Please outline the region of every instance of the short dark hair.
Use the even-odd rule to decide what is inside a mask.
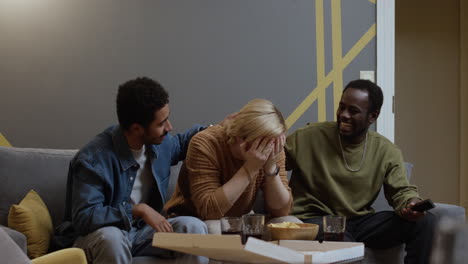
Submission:
[[[383,103],[383,94],[381,88],[377,85],[371,81],[367,80],[360,79],[349,82],[343,90],[343,94],[348,88],[360,89],[359,90],[367,91],[369,100],[369,106],[368,113],[380,113],[381,108]]]
[[[140,77],[135,79],[127,81],[119,86],[116,102],[117,108],[117,114],[120,126],[126,130],[134,123],[137,123],[141,125],[145,128],[147,128],[154,118],[154,113],[162,108],[169,103],[169,98],[168,94],[161,84],[147,77]]]

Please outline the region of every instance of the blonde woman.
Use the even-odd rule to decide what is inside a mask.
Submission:
[[[288,215],[292,204],[292,197],[285,169],[285,155],[283,150],[287,128],[283,117],[279,110],[269,101],[264,99],[256,99],[251,101],[241,109],[237,115],[222,125],[212,126],[194,136],[191,140],[184,165],[181,170],[175,193],[165,207],[167,213],[174,215],[187,215],[199,217],[203,220],[219,219],[225,216],[239,216],[251,212],[258,191],[263,190],[265,208],[272,218]],[[293,221],[299,220],[293,217]]]

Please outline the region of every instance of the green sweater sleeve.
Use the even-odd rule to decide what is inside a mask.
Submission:
[[[294,134],[289,135],[286,140],[285,151],[286,157],[285,166],[287,171],[298,169],[295,162],[296,152],[295,153],[296,147],[296,133],[292,133]]]
[[[407,203],[410,199],[415,197],[419,198],[418,190],[416,186],[410,184],[407,178],[407,174],[406,169],[401,152],[398,148],[394,147],[389,151],[388,158],[386,174],[383,183],[385,196],[390,205],[392,205],[398,215],[400,210],[406,207]]]

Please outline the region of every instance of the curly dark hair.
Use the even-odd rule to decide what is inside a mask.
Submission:
[[[363,91],[367,91],[369,100],[369,106],[368,113],[379,113],[383,103],[383,93],[380,87],[374,83],[368,80],[367,80],[360,79],[349,82],[343,90],[343,94],[346,89],[351,88],[358,89]]]
[[[147,77],[141,77],[127,81],[119,86],[116,102],[117,108],[117,114],[120,125],[125,130],[129,128],[133,123],[137,123],[141,125],[145,128],[147,128],[154,118],[154,113],[162,108],[169,103],[169,96],[166,90],[157,82]]]

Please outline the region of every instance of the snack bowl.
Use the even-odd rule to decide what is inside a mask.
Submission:
[[[272,240],[314,240],[318,233],[319,229],[319,225],[315,224],[303,223],[289,223],[296,225],[296,227],[280,226],[286,223],[281,224],[268,224],[268,228],[270,232]]]

